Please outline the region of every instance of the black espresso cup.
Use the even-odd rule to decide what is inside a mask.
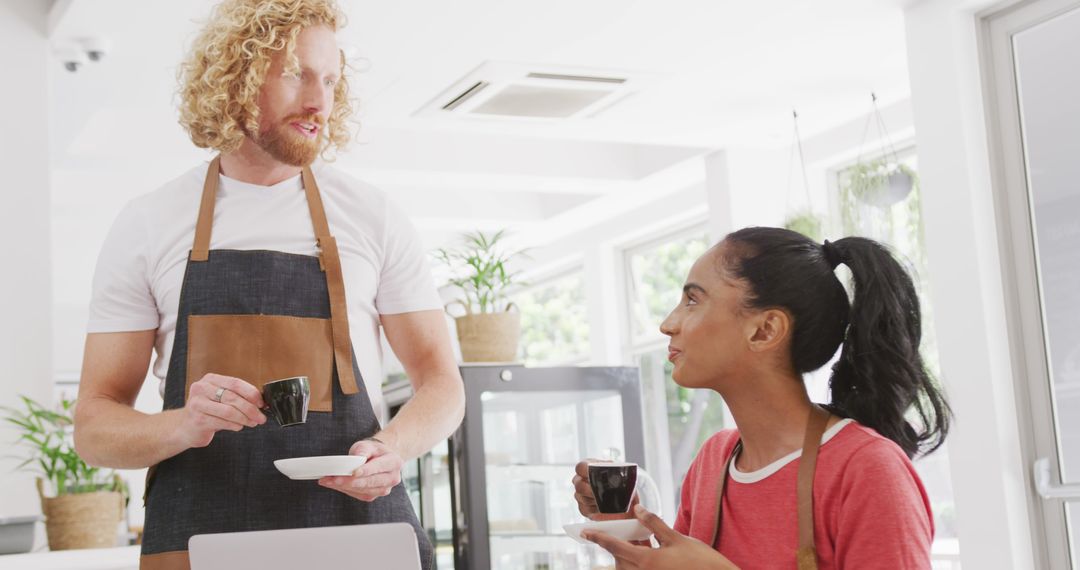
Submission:
[[[637,478],[637,465],[632,463],[590,463],[588,467],[589,483],[595,499],[599,512],[603,514],[609,514],[626,513],[629,509],[636,486]]]
[[[310,396],[309,381],[306,376],[301,376],[270,381],[264,384],[262,394],[265,405],[263,412],[274,417],[277,422],[283,427],[302,424],[306,422]]]

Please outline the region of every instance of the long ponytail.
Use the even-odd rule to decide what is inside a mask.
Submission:
[[[948,403],[928,372],[919,351],[922,329],[920,304],[912,279],[886,248],[876,241],[857,237],[848,237],[826,246],[834,260],[847,266],[852,273],[854,289],[848,325],[839,360],[834,365],[830,380],[831,404],[838,412],[853,418],[895,442],[911,457],[921,452],[928,453],[940,447],[948,431],[951,413]],[[907,415],[909,408],[917,414],[918,428],[907,421]]]
[[[882,244],[865,238],[851,237],[821,245],[800,234],[785,229],[752,227],[727,235],[720,269],[750,285],[746,305],[756,308],[784,307],[792,314],[794,321],[791,346],[792,365],[799,374],[813,371],[827,363],[842,345],[841,353],[830,379],[832,400],[828,407],[838,415],[851,418],[897,443],[909,457],[930,452],[940,447],[949,429],[951,410],[942,393],[929,374],[920,354],[921,326],[920,304],[911,277]],[[838,264],[848,265],[854,277],[854,295],[851,303],[834,271]],[[916,426],[908,421],[909,411],[915,411]]]

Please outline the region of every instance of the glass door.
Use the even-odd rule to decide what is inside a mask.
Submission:
[[[1010,322],[1017,381],[1028,383],[1033,448],[1024,455],[1034,459],[1033,480],[1041,516],[1039,534],[1045,539],[1046,563],[1052,568],[1080,568],[1080,306],[1080,73],[1080,4],[1077,0],[1038,0],[989,19],[987,43],[991,56],[991,106],[996,116],[998,183],[995,188],[1005,239],[1003,246],[1008,254],[1005,279],[1011,291]]]
[[[402,479],[413,507],[434,548],[435,556],[435,569],[440,570],[454,570],[453,517],[449,463],[449,442],[444,440],[435,446],[432,451],[413,461],[405,463],[402,470]]]

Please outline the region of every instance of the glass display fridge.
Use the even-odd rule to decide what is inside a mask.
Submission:
[[[457,432],[426,455],[406,465],[403,478],[420,519],[435,546],[438,570],[576,570],[614,568],[611,558],[598,547],[581,545],[565,535],[562,525],[582,520],[573,497],[573,466],[583,458],[620,459],[645,466],[639,371],[632,367],[581,367],[529,368],[513,365],[468,365],[461,368],[466,394],[466,418]],[[384,390],[393,415],[412,395],[407,379]]]

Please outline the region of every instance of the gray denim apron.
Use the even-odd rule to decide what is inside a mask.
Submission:
[[[147,570],[189,568],[187,552],[189,537],[198,534],[407,521],[416,531],[424,570],[432,566],[432,546],[419,524],[402,483],[395,486],[389,495],[367,503],[318,485],[315,481],[292,481],[276,470],[272,461],[292,457],[346,454],[354,442],[375,434],[380,427],[356,364],[349,337],[342,272],[336,242],[330,234],[321,200],[311,169],[303,168],[303,183],[320,252],[318,257],[271,251],[208,250],[220,169],[219,156],[208,167],[194,242],[182,285],[174,343],[165,384],[164,410],[183,408],[190,385],[207,372],[239,377],[260,388],[266,381],[296,375],[309,375],[312,397],[307,423],[282,429],[272,419],[258,427],[216,433],[209,447],[189,449],[156,465],[148,478],[145,527],[140,568]]]

